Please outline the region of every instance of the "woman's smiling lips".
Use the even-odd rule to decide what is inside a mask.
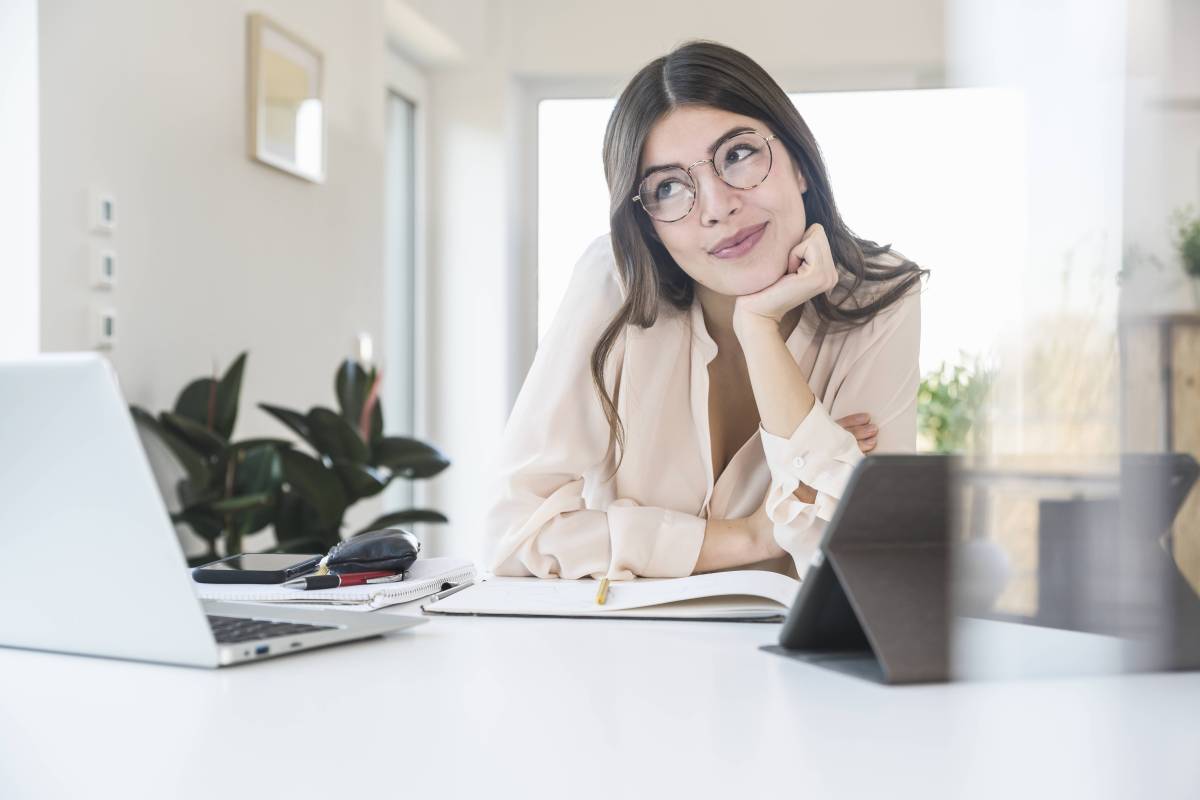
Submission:
[[[748,236],[740,232],[741,239],[721,249],[713,250],[710,254],[717,258],[724,259],[733,259],[741,257],[753,249],[761,239],[768,223],[763,223],[748,230]]]

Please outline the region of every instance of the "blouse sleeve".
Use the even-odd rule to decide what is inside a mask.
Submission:
[[[863,457],[855,437],[834,420],[855,413],[867,412],[878,429],[875,453],[916,451],[916,409],[919,384],[920,294],[915,290],[867,324],[864,339],[868,344],[847,370],[827,409],[819,400],[788,438],[772,435],[760,426],[760,434],[771,478],[766,503],[767,514],[774,523],[776,541],[793,556],[801,576],[816,549],[827,523],[831,520],[854,467]],[[802,482],[816,490],[815,503],[806,503],[793,494]]]
[[[496,575],[576,578],[590,576],[620,580],[635,577],[678,577],[692,574],[704,536],[706,519],[668,508],[642,506],[628,498],[617,498],[604,510],[587,508],[583,496],[585,476],[593,471],[609,468],[608,449],[609,428],[592,381],[590,363],[592,348],[622,303],[621,288],[615,272],[609,235],[602,236],[590,245],[574,269],[564,300],[542,340],[506,426],[497,457],[498,493],[485,519],[486,565]],[[605,378],[610,394],[616,384],[625,344],[625,336],[619,336],[607,363]]]

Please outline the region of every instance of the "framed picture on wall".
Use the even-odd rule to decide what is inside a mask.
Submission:
[[[261,14],[248,14],[248,151],[251,158],[304,179],[319,183],[324,182],[326,169],[326,137],[323,98],[323,57],[317,49]]]

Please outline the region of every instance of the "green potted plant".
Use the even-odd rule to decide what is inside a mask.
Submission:
[[[180,507],[171,520],[187,525],[209,545],[205,553],[189,560],[194,564],[243,551],[243,537],[273,524],[279,552],[321,552],[341,541],[345,513],[356,501],[379,494],[395,479],[428,479],[448,468],[449,462],[438,449],[412,438],[384,436],[379,373],[347,359],[337,370],[334,381],[339,411],[317,406],[303,414],[283,407],[265,404],[259,406],[301,437],[315,451],[311,455],[295,448],[292,442],[277,438],[232,440],[247,354],[242,352],[222,377],[200,378],[189,383],[180,394],[172,410],[155,415],[135,405],[130,408],[136,422],[165,444],[187,474],[175,484]],[[432,509],[408,509],[384,514],[354,533],[407,523],[446,523],[448,518]]]

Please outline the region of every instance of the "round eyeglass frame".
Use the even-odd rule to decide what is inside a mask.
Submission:
[[[706,164],[712,165],[714,172],[721,181],[731,188],[741,190],[749,190],[755,188],[763,183],[769,175],[773,164],[773,149],[770,144],[773,140],[779,139],[777,135],[764,136],[760,131],[749,129],[732,134],[718,142],[713,150],[714,156],[725,143],[740,136],[751,134],[758,136],[766,144],[768,153],[768,166],[762,180],[757,183],[747,187],[734,186],[728,182],[717,168],[714,158],[706,159],[697,161],[684,168],[694,189],[698,188],[697,182],[692,173],[693,168]],[[693,190],[691,202],[687,210],[680,216],[674,219],[668,220],[657,218],[647,209],[641,198],[640,188],[649,177],[657,172],[664,171],[668,169],[679,169],[679,167],[667,167],[646,175],[639,183],[639,192],[631,197],[631,202],[636,202],[651,219],[665,223],[670,223],[682,220],[688,216],[695,205],[697,192]]]

